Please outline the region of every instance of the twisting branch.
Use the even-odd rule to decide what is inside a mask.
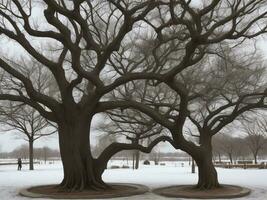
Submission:
[[[174,146],[176,146],[172,139],[170,137],[166,136],[160,136],[151,142],[147,147],[137,144],[133,144],[117,143],[113,143],[108,146],[101,154],[97,159],[97,162],[107,164],[107,161],[110,160],[111,157],[117,153],[123,150],[139,150],[145,153],[150,153],[155,146],[161,142],[168,142]],[[105,165],[104,167],[106,167]]]

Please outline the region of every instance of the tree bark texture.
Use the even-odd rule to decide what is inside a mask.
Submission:
[[[211,137],[205,137],[200,139],[200,146],[197,146],[193,143],[185,141],[180,142],[181,151],[182,150],[186,152],[190,155],[192,156],[192,164],[193,166],[193,161],[194,159],[198,167],[198,182],[196,186],[196,188],[203,190],[213,189],[221,186],[220,185],[218,181],[218,179],[217,172],[213,164],[212,159],[212,152]]]
[[[103,181],[99,169],[103,166],[97,166],[98,164],[92,156],[90,149],[90,125],[91,121],[81,119],[81,116],[73,116],[73,121],[67,123],[63,123],[59,125],[59,135],[60,151],[62,159],[64,172],[64,178],[60,186],[66,189],[73,190],[96,189],[104,189],[106,186]],[[78,118],[80,120],[74,120]]]
[[[220,185],[218,181],[218,179],[217,172],[213,164],[212,159],[212,150],[211,137],[206,135],[202,138],[200,138],[200,142],[201,146],[200,145],[200,150],[198,153],[197,157],[194,158],[197,164],[198,168],[198,181],[197,188],[202,189],[213,189],[221,186]]]
[[[206,157],[204,154],[201,159],[197,159],[196,162],[198,166],[198,181],[197,188],[202,189],[211,189],[216,188],[220,186],[218,180],[217,172],[212,162],[210,155],[209,156],[207,152]]]

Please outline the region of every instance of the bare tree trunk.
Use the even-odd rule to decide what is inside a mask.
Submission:
[[[205,154],[206,155],[201,156],[201,158],[196,160],[196,162],[198,166],[198,179],[199,177],[198,181],[197,188],[202,189],[211,189],[219,187],[218,177],[217,176],[217,172],[212,162],[211,154],[210,156],[209,153]]]
[[[135,152],[133,150],[132,155],[132,168],[134,171],[135,167]]]
[[[257,160],[257,153],[254,153],[253,155],[254,159],[254,163],[257,164],[258,163]]]
[[[34,157],[33,152],[33,139],[29,139],[29,170],[34,170],[34,165],[33,161]]]
[[[200,142],[201,146],[200,149],[192,154],[195,161],[196,161],[198,168],[198,183],[196,187],[199,189],[211,189],[215,188],[220,187],[218,180],[217,172],[213,164],[212,159],[212,152],[211,137],[207,135],[206,135],[202,138],[200,138]],[[197,149],[193,150],[196,151],[196,150]]]
[[[137,149],[135,152],[135,169],[138,169],[139,167],[140,157],[140,153]]]
[[[233,160],[232,155],[233,154],[229,153],[228,154],[230,161],[230,163],[233,164]]]
[[[196,186],[197,189],[206,190],[220,187],[218,180],[217,172],[213,164],[212,159],[212,153],[211,136],[208,134],[201,134],[200,137],[200,146],[198,146],[191,142],[189,142],[182,138],[176,138],[174,139],[179,139],[179,148],[187,153],[192,156],[192,166],[193,164],[193,160],[195,161],[198,167],[198,182]]]
[[[47,157],[47,151],[46,147],[43,148],[44,156],[44,162],[46,165]]]
[[[189,163],[189,167],[191,164],[191,160],[193,158],[189,156],[189,161],[188,159]]]
[[[90,147],[90,125],[91,121],[89,120],[82,119],[82,116],[74,116],[74,115],[70,118],[73,120],[68,123],[59,123],[59,137],[60,151],[63,164],[64,174],[64,178],[60,186],[66,189],[72,190],[95,189],[104,189],[105,185],[103,181],[98,169],[99,168],[103,169],[103,166],[97,166],[95,161],[91,154]],[[80,119],[76,122],[75,119]]]
[[[191,169],[191,173],[195,173],[195,162],[193,158],[192,159],[192,164]]]

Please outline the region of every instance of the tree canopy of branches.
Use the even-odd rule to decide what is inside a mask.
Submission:
[[[260,56],[257,53],[249,54],[243,52],[236,54],[237,52],[229,52],[229,48],[223,47],[219,53],[217,50],[216,58],[210,55],[199,62],[197,67],[182,71],[177,78],[186,93],[184,97],[188,99],[184,105],[181,96],[179,96],[172,90],[168,90],[165,85],[158,85],[156,90],[151,88],[151,85],[144,83],[135,87],[133,83],[129,84],[127,90],[131,92],[131,97],[124,93],[124,97],[118,88],[119,97],[127,99],[130,98],[150,106],[154,106],[154,110],[161,114],[161,117],[168,122],[172,121],[177,122],[183,113],[185,116],[184,121],[179,132],[177,132],[179,126],[174,129],[170,126],[164,125],[168,131],[172,136],[173,140],[171,143],[175,148],[184,150],[192,156],[198,165],[199,173],[199,182],[198,184],[200,188],[212,188],[219,184],[217,180],[217,173],[212,163],[212,137],[225,128],[234,121],[242,117],[244,113],[256,111],[266,108],[266,98],[265,87],[266,89],[265,75],[266,71]],[[128,122],[132,120],[132,115],[124,111],[116,110],[122,114],[114,113],[109,113],[114,117],[120,117],[120,124],[123,124],[123,120],[128,116]],[[135,121],[134,125],[146,123],[144,119],[140,119],[139,122]],[[198,137],[197,141],[191,140],[188,136],[188,132],[191,137]],[[131,123],[127,123],[128,129]],[[204,64],[206,67],[199,67]],[[142,118],[149,118],[147,115]],[[145,127],[150,127],[147,123]],[[232,156],[232,152],[230,152],[229,156]],[[187,110],[183,111],[184,107]],[[188,131],[184,130],[186,127]]]
[[[94,114],[118,108],[124,109],[132,108],[146,114],[156,122],[170,130],[177,147],[187,151],[198,148],[185,140],[182,135],[183,126],[188,115],[188,91],[176,77],[182,72],[200,62],[210,50],[217,44],[231,40],[237,44],[265,33],[267,28],[265,21],[267,13],[265,8],[266,0],[242,0],[226,1],[222,0],[204,1],[197,5],[185,0],[169,0],[165,1],[153,0],[130,1],[126,0],[118,1],[113,0],[95,1],[79,0],[75,1],[59,0],[45,0],[41,1],[33,0],[0,0],[0,34],[1,40],[10,41],[10,45],[5,49],[11,49],[11,45],[19,48],[23,51],[24,63],[22,68],[17,66],[20,59],[8,54],[1,53],[0,66],[7,76],[11,77],[7,87],[1,88],[0,100],[16,101],[24,103],[34,108],[45,118],[57,124],[59,135],[60,148],[64,169],[64,178],[60,186],[72,190],[82,190],[86,188],[106,188],[101,176],[103,171],[99,164],[109,156],[109,152],[124,148],[134,148],[149,152],[159,142],[170,138],[165,136],[158,137],[147,147],[129,144],[115,143],[106,148],[98,158],[93,158],[90,149],[90,127]],[[151,105],[147,105],[142,102],[122,99],[108,99],[109,94],[117,88],[134,81],[145,80],[151,80],[154,89],[161,83],[166,85],[178,95],[180,100],[178,112],[170,119],[166,118]],[[43,70],[48,72],[53,77],[54,87],[57,91],[56,95],[51,95],[48,90],[40,91],[34,82],[32,76],[28,77],[23,68],[27,68],[29,59],[33,59],[41,65]],[[205,175],[201,176],[199,187],[209,188],[218,185],[215,179],[206,183]],[[200,144],[209,143],[209,136],[205,133]],[[203,167],[206,167],[206,159],[200,156],[203,161]],[[0,86],[7,84],[3,81]]]

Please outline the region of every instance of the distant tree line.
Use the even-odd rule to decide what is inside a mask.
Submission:
[[[235,137],[228,134],[220,134],[215,136],[212,142],[213,146],[213,161],[221,162],[222,161],[227,161],[231,163],[234,163],[239,160],[253,160],[256,164],[260,160],[267,160],[267,137],[261,136],[258,137],[254,136],[248,135],[244,137]],[[153,162],[176,161],[189,161],[190,156],[184,152],[161,152],[157,150],[154,150],[149,154],[140,153],[140,160],[147,159]],[[54,149],[44,146],[45,147],[34,148],[34,159],[47,161],[48,160],[57,158],[60,159],[60,153],[58,149]],[[0,159],[14,158],[15,159],[19,157],[23,159],[29,159],[29,155],[28,146],[24,144],[18,147],[10,152],[0,152]],[[127,151],[122,151],[114,155],[112,159],[124,160],[128,160],[130,164],[133,157],[132,156],[136,153],[135,150],[129,150]],[[98,154],[101,149],[97,144],[93,149],[93,154]],[[255,152],[258,148],[258,151],[256,156],[256,163],[255,161]]]
[[[234,163],[239,160],[254,160],[255,165],[256,164],[261,160],[265,160],[267,157],[267,138],[263,136],[258,136],[260,137],[255,136],[237,137],[236,137],[229,135],[225,134],[223,135],[219,135],[215,137],[214,136],[213,143],[213,160],[216,161],[223,161],[227,160],[231,163]]]
[[[47,160],[56,159],[56,158],[60,159],[60,154],[59,150],[50,148],[45,146],[44,147],[36,148],[34,148],[34,159],[47,161]],[[2,159],[13,158],[15,159],[20,158],[25,159],[29,159],[29,153],[28,146],[26,145],[22,145],[10,152],[1,152],[0,154],[0,158]]]

